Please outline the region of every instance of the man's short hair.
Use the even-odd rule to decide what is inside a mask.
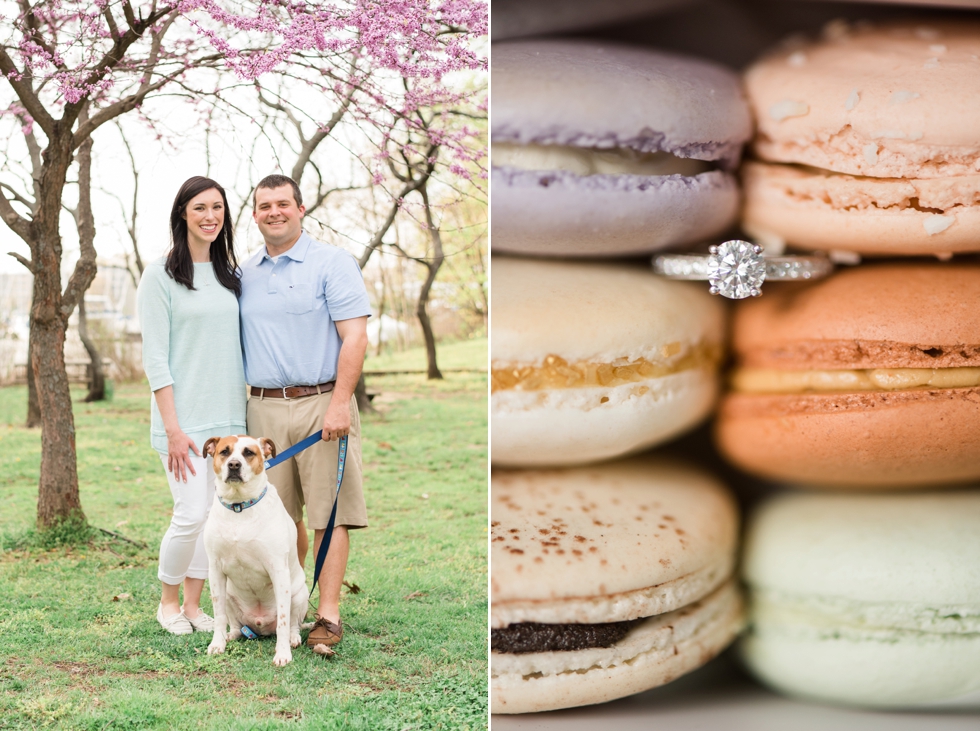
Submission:
[[[272,174],[262,179],[257,185],[253,197],[253,211],[256,207],[256,195],[258,189],[274,189],[288,185],[292,188],[293,194],[297,207],[302,206],[302,197],[300,189],[297,183],[291,178],[287,176],[279,174]]]

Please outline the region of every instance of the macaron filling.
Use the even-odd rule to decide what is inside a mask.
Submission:
[[[870,210],[911,210],[927,213],[940,213],[952,208],[980,205],[980,174],[927,179],[881,178],[847,174],[803,165],[751,162],[746,164],[744,175],[746,185],[765,187],[768,193],[809,205],[821,203],[832,209],[845,211]]]
[[[508,142],[497,142],[490,145],[494,167],[509,167],[529,171],[553,172],[560,171],[580,176],[605,175],[623,175],[656,176],[674,175],[693,176],[716,169],[717,166],[705,161],[680,157],[664,151],[643,152],[621,147],[606,149],[557,145],[523,144]]]
[[[786,394],[818,392],[890,391],[937,388],[971,388],[980,386],[980,367],[954,367],[950,368],[901,368],[822,370],[801,370],[797,371],[755,368],[740,368],[733,373],[731,380],[734,390],[744,393]]]
[[[634,626],[643,619],[595,624],[548,624],[532,622],[513,624],[503,628],[491,629],[491,648],[494,652],[519,654],[523,653],[557,651],[572,651],[590,648],[610,647],[623,639]]]
[[[975,635],[980,633],[980,605],[929,605],[901,602],[873,602],[829,596],[805,595],[772,589],[752,587],[752,618],[769,629],[778,627],[822,634],[847,632],[860,634],[902,632],[950,635]]]
[[[498,684],[505,677],[511,682],[523,682],[558,676],[582,675],[596,669],[631,668],[635,670],[648,663],[683,663],[697,660],[687,670],[701,664],[722,649],[743,626],[743,605],[735,580],[730,580],[710,594],[676,610],[631,621],[629,629],[621,639],[605,647],[589,647],[576,650],[546,650],[522,653],[493,651],[491,658],[491,674]],[[658,684],[668,681],[662,678]]]
[[[664,360],[653,360],[646,358],[621,358],[611,362],[578,361],[570,363],[556,354],[546,356],[540,365],[510,365],[491,368],[491,391],[518,390],[529,391],[562,388],[612,387],[666,376],[690,370],[715,367],[721,359],[721,346],[711,343],[701,343],[686,349],[679,341],[662,346],[659,353]]]

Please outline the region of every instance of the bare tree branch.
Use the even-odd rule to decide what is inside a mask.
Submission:
[[[29,0],[19,0],[26,24],[31,31],[30,40],[41,48],[51,57],[52,63],[56,64],[59,69],[65,70],[66,66],[62,63],[55,63],[56,55],[54,48],[46,41],[41,33],[40,26],[29,2]]]
[[[354,91],[352,86],[338,108],[325,125],[321,126],[309,140],[304,141],[300,154],[293,167],[291,177],[298,182],[301,180],[302,174],[313,153],[321,142],[331,133],[347,111],[351,103]]]
[[[0,189],[0,215],[9,228],[28,244],[30,243],[30,222],[17,213],[4,193]],[[3,185],[3,188],[9,188],[9,186]]]
[[[0,182],[0,189],[6,189],[10,194],[11,199],[15,202],[21,203],[23,205],[33,212],[34,206],[34,202],[29,200],[16,191],[13,187],[5,183]]]
[[[72,212],[75,219],[79,237],[80,255],[62,296],[61,310],[66,320],[78,304],[94,278],[97,270],[96,261],[96,253],[94,245],[95,227],[91,201],[91,173],[93,140],[89,136],[78,150],[77,159],[79,168],[78,177],[78,205]],[[79,119],[84,122],[87,117],[87,107],[82,110]]]
[[[136,92],[101,110],[85,122],[80,124],[72,139],[72,149],[77,149],[94,130],[109,121],[134,109],[141,104],[147,95],[171,82],[184,72],[182,68],[151,83],[151,78],[158,61],[163,37],[176,19],[177,14],[174,10],[159,32],[154,34],[147,68],[144,72],[143,81]],[[200,60],[202,63],[220,58],[217,54]],[[161,13],[157,19],[167,13]],[[141,21],[145,27],[147,22]]]
[[[5,49],[0,46],[0,71],[13,89],[21,103],[26,110],[48,136],[53,136],[55,128],[55,121],[43,106],[29,81],[25,79],[25,75],[19,72]]]
[[[101,59],[93,64],[93,70],[84,80],[83,85],[90,87],[99,83],[121,63],[130,47],[140,38],[145,30],[171,13],[171,21],[177,14],[176,6],[168,6],[163,9],[151,14],[147,19],[138,21],[133,18],[128,31],[115,39],[113,46]],[[84,105],[88,104],[88,94],[86,97],[76,102],[66,104],[61,122],[73,124],[79,116]],[[145,89],[155,62],[151,49],[151,57],[145,78],[144,84],[134,96],[141,100],[150,89]],[[128,20],[132,17],[132,9],[126,0],[123,8]],[[81,144],[89,132],[73,143],[73,149]],[[113,113],[95,127],[117,115]],[[166,33],[167,23],[159,35]],[[135,107],[135,104],[124,110],[128,111]],[[115,104],[108,108],[114,108]]]
[[[114,17],[108,4],[107,4],[103,11],[103,13],[109,27],[111,36],[115,41],[120,35],[120,33]]]
[[[403,199],[410,193],[419,189],[429,177],[427,175],[405,185],[399,193],[393,200],[389,208],[388,214],[374,235],[359,259],[359,265],[362,270],[366,265],[371,255],[381,244],[383,238],[393,223],[398,212],[401,208]]]
[[[18,261],[22,264],[32,273],[34,272],[33,263],[29,260],[24,257],[20,254],[16,252],[8,252],[8,255],[12,257]]]

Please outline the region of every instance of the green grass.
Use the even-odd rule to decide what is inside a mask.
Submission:
[[[486,375],[466,373],[429,383],[421,376],[374,377],[367,381],[380,413],[364,415],[365,490],[371,528],[353,533],[347,580],[362,590],[341,599],[346,634],[336,656],[327,660],[298,647],[289,667],[272,668],[273,640],[231,642],[224,656],[207,656],[208,634],[177,638],[164,633],[153,619],[159,597],[156,551],[173,507],[160,459],[148,446],[149,393],[145,384],[117,386],[114,401],[85,405],[74,392],[81,498],[89,523],[146,543],[146,549],[108,538],[70,547],[42,548],[33,533],[41,433],[22,428],[27,393],[20,387],[0,389],[0,487],[4,500],[0,523],[0,728],[129,729],[201,728],[212,729],[475,729],[487,727]],[[479,344],[463,343],[454,358],[478,357]],[[410,352],[400,357],[407,362],[423,354]]]
[[[440,369],[464,368],[469,369],[486,369],[488,362],[488,342],[486,337],[456,342],[439,346],[437,350],[437,364]],[[379,356],[369,355],[365,364],[365,371],[377,371],[403,369],[425,370],[427,366],[426,355],[423,348],[416,348],[400,353],[383,353]]]

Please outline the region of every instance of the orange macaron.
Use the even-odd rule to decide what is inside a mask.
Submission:
[[[738,303],[734,313],[732,343],[735,359],[730,392],[722,401],[716,426],[717,444],[730,461],[748,472],[773,479],[816,486],[874,488],[900,488],[954,483],[980,479],[980,265],[911,262],[864,265],[811,284],[771,284],[763,297]]]

